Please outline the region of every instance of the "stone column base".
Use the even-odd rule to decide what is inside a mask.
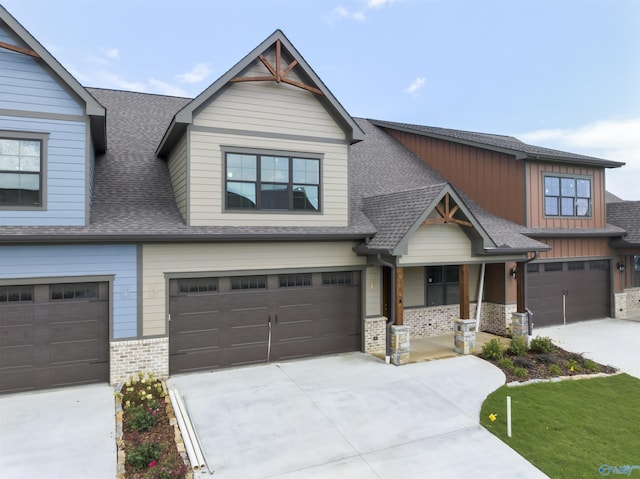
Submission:
[[[409,363],[410,351],[409,326],[401,326],[393,325],[390,327],[391,331],[391,362],[397,366]]]
[[[454,352],[461,354],[471,354],[475,351],[476,335],[476,321],[472,319],[456,319],[454,322]]]
[[[527,337],[529,333],[528,328],[528,322],[529,318],[527,313],[513,312],[512,315],[512,325],[511,329],[512,337],[520,336]]]

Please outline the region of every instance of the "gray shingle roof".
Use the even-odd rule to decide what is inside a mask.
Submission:
[[[627,235],[619,240],[611,242],[614,247],[640,247],[640,201],[623,201],[621,202],[609,203],[607,206],[607,221],[627,231]]]
[[[370,120],[376,125],[388,128],[449,140],[514,154],[518,159],[529,158],[553,160],[561,162],[575,163],[611,167],[621,167],[624,163],[612,161],[594,157],[572,153],[527,144],[512,136],[490,134],[410,124],[375,120]]]

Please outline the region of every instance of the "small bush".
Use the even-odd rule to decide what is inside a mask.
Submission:
[[[512,371],[514,367],[514,364],[512,360],[508,358],[503,358],[498,361],[498,365],[502,368],[508,370],[508,371]]]
[[[539,354],[535,357],[540,363],[549,365],[555,362],[555,357],[551,354]]]
[[[156,401],[147,405],[141,404],[128,407],[125,412],[128,416],[128,422],[134,430],[141,431],[148,431],[154,426],[157,420],[157,415],[159,411],[159,406]]]
[[[139,471],[149,467],[150,464],[158,460],[162,452],[162,445],[150,442],[145,442],[139,445],[129,448],[126,452],[126,464],[135,471]]]
[[[530,369],[534,367],[534,364],[528,357],[524,356],[518,356],[520,357],[516,357],[513,361],[513,364],[518,367],[527,368],[525,369]]]
[[[504,354],[504,347],[501,341],[497,338],[493,338],[482,346],[481,356],[486,359],[493,359],[498,360],[503,358]]]
[[[555,347],[550,337],[542,337],[538,336],[531,340],[530,348],[533,352],[545,354],[549,354],[553,352]]]
[[[555,376],[559,376],[561,373],[561,368],[556,364],[550,364],[548,367],[550,373]]]
[[[524,356],[528,348],[527,347],[527,342],[525,336],[517,335],[512,338],[510,345],[508,349],[508,353],[515,356]]]
[[[599,364],[589,359],[585,359],[584,362],[584,367],[589,371],[595,373],[601,372],[601,368]]]
[[[525,378],[528,376],[528,372],[525,368],[521,367],[515,367],[513,371],[514,375],[519,378]]]
[[[180,479],[185,477],[188,470],[187,466],[180,462],[166,462],[159,462],[149,469],[145,476],[145,479]]]

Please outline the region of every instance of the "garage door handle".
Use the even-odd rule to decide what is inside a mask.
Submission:
[[[269,313],[268,318],[268,343],[267,358],[267,362],[270,362],[271,343],[271,339],[272,333],[271,329],[272,329],[271,319],[271,315]]]
[[[279,315],[275,314],[275,323],[278,324],[278,316]]]

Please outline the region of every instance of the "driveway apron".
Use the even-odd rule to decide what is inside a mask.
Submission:
[[[600,363],[613,366],[635,377],[640,378],[640,349],[637,344],[640,339],[640,321],[605,318],[598,320],[584,321],[563,326],[556,326],[534,329],[534,336],[548,336],[562,348],[577,353],[582,353],[587,357]]]
[[[546,477],[514,451],[478,425],[479,409],[487,394],[504,384],[504,375],[495,367],[475,357],[462,357],[398,367],[387,365],[375,358],[357,352],[341,355],[213,372],[174,376],[168,384],[185,397],[203,447],[217,478],[363,478],[461,477],[467,474],[478,477],[531,478]]]
[[[104,384],[0,396],[0,476],[7,478],[37,477],[42,478],[105,478],[113,479],[116,475],[116,456],[113,388]]]

